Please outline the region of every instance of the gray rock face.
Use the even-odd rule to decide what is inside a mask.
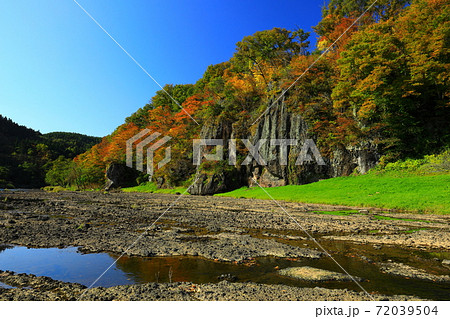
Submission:
[[[229,191],[240,187],[245,184],[243,177],[244,177],[240,170],[225,163],[227,169],[215,171],[216,172],[207,172],[198,168],[196,174],[195,179],[196,181],[189,190],[189,193],[193,195],[211,195],[217,193]],[[228,145],[229,140],[233,135],[233,127],[231,122],[218,122],[216,123],[207,123],[204,125],[200,134],[200,139],[219,139],[223,140],[224,146]],[[226,152],[224,156],[229,156]]]
[[[106,176],[107,182],[106,180],[105,190],[108,190],[121,187],[128,187],[136,185],[136,178],[138,177],[139,173],[135,170],[126,166],[126,165],[115,163],[111,163],[108,167],[106,171]]]
[[[252,128],[250,122],[247,127],[243,125],[236,125],[219,121],[208,123],[202,128],[201,139],[224,139],[224,161],[228,161],[228,140],[233,139],[249,139],[254,146],[259,141],[264,141],[259,149],[259,153],[266,163],[262,165],[254,159],[247,165],[232,167],[228,172],[231,177],[224,174],[208,174],[202,169],[197,170],[198,179],[190,192],[192,194],[203,195],[226,191],[243,186],[253,186],[257,183],[264,187],[282,186],[290,184],[304,184],[314,182],[331,177],[346,176],[356,171],[363,174],[376,165],[380,156],[377,152],[376,146],[369,141],[363,144],[334,150],[333,155],[328,158],[321,154],[325,165],[319,165],[318,160],[309,149],[310,161],[305,161],[298,165],[297,160],[305,143],[309,139],[316,140],[308,129],[308,125],[300,114],[294,113],[288,110],[284,102],[280,101],[269,110]],[[270,141],[275,139],[296,140],[298,145],[289,145],[285,148],[271,144]],[[281,158],[287,158],[286,164],[282,162]]]
[[[265,166],[260,165],[254,160],[248,168],[250,172],[250,176],[248,176],[248,184],[252,185],[255,178],[262,187],[280,186],[291,184],[302,184],[317,181],[320,179],[327,178],[327,167],[318,165],[316,162],[306,163],[302,165],[296,165],[297,158],[304,143],[309,137],[307,124],[299,114],[294,114],[288,111],[284,103],[280,103],[274,107],[259,121],[255,134],[249,137],[255,144],[257,140],[267,140],[260,149],[261,156],[266,159],[267,165]],[[285,155],[281,147],[270,145],[270,139],[279,139],[296,140],[298,145],[288,145]],[[287,165],[281,165],[280,158],[287,157]]]
[[[214,174],[210,176],[201,173],[195,178],[198,178],[196,183],[190,188],[189,193],[193,195],[211,195],[217,193],[223,192],[227,190],[225,183],[225,178],[224,174]]]

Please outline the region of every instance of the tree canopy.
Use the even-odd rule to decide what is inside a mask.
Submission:
[[[315,28],[320,37],[316,48],[309,48],[309,34],[300,29],[290,30],[279,28],[257,32],[244,38],[236,44],[236,51],[229,61],[209,66],[200,80],[194,85],[167,85],[163,88],[200,123],[231,123],[236,138],[248,138],[253,128],[250,124],[283,92],[284,104],[293,112],[299,112],[308,123],[308,132],[315,137],[321,149],[331,159],[336,148],[345,148],[372,142],[387,161],[439,152],[450,145],[449,120],[449,3],[444,0],[379,0],[355,23],[357,18],[373,4],[372,0],[329,0],[323,11],[323,19]],[[192,146],[189,141],[200,136],[200,127],[194,123],[164,91],[159,90],[149,103],[127,118],[126,122],[88,151],[75,159],[76,167],[102,179],[108,163],[125,161],[125,141],[145,127],[170,136],[176,159],[154,175],[167,186],[175,186],[191,178],[195,170],[192,166]],[[339,39],[327,54],[318,59],[323,51]],[[157,152],[155,156],[162,158],[163,154]]]

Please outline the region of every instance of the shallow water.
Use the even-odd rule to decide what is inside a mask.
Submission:
[[[0,188],[0,192],[6,191],[9,192],[41,192],[44,190],[36,189],[30,189],[22,188],[12,189],[8,189]]]
[[[47,276],[57,280],[68,282],[79,283],[88,286],[108,267],[113,263],[112,257],[105,253],[91,254],[83,254],[79,253],[77,248],[71,247],[62,249],[56,248],[31,248],[16,246],[11,248],[7,248],[0,252],[0,269],[13,271],[17,273],[22,273],[33,274],[39,276]],[[96,283],[96,286],[103,286],[107,287],[117,285],[133,283],[132,279],[124,272],[113,267]]]
[[[8,285],[2,282],[0,282],[0,288],[9,289],[13,289],[14,287]]]
[[[108,287],[125,284],[153,282],[187,281],[197,283],[215,283],[219,281],[219,275],[230,274],[236,277],[238,282],[252,282],[268,284],[284,284],[292,286],[307,287],[345,288],[357,291],[361,290],[352,282],[325,282],[321,283],[298,280],[278,275],[277,269],[299,266],[308,266],[342,272],[334,262],[326,257],[316,260],[305,259],[291,260],[270,257],[256,258],[254,265],[247,265],[212,261],[199,257],[182,256],[178,257],[156,257],[148,258],[123,256],[94,286]],[[61,249],[56,248],[36,249],[16,246],[0,250],[0,269],[49,277],[62,281],[79,283],[88,286],[114,262],[118,256],[113,254],[104,253],[86,254],[80,253],[77,248],[72,247]],[[391,295],[396,294],[407,294],[437,300],[450,300],[450,283],[439,283],[416,280],[385,274],[379,271],[378,267],[351,256],[339,255],[333,255],[350,274],[368,279],[360,284],[368,291]],[[336,249],[343,249],[348,252],[352,252],[352,245],[347,243],[336,243]],[[395,261],[404,261],[412,254],[405,251],[404,256],[399,256]],[[379,251],[380,256],[387,252]]]

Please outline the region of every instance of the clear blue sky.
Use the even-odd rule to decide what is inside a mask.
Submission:
[[[103,136],[112,132],[128,116],[147,103],[159,87],[123,53],[109,37],[71,0],[0,0],[0,113],[17,122],[45,133],[55,131],[77,132],[90,135]],[[271,1],[229,0],[77,0],[161,85],[168,83],[177,84],[194,83],[201,77],[207,66],[229,60],[235,49],[235,43],[254,32],[279,27],[289,29],[299,27],[308,32],[319,21],[323,0],[275,0]],[[312,35],[311,39],[314,43],[316,35]]]

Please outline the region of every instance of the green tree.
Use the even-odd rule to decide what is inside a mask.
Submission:
[[[60,186],[65,187],[69,185],[71,181],[70,181],[69,177],[73,168],[75,164],[72,160],[61,156],[54,160],[51,164],[51,169],[46,173],[45,180],[47,184],[54,186]]]
[[[309,46],[309,41],[307,41],[309,33],[299,29],[294,31],[290,31],[283,28],[275,28],[271,30],[260,31],[250,36],[247,36],[241,41],[236,44],[236,51],[231,61],[236,71],[244,73],[251,72],[255,67],[260,75],[264,77],[267,82],[268,78],[264,69],[264,63],[274,67],[283,67],[287,66],[293,57],[300,54],[307,54],[307,50]]]
[[[193,94],[194,90],[194,86],[191,84],[179,84],[175,85],[169,84],[164,85],[164,90],[158,90],[153,98],[152,96],[151,104],[153,108],[160,107],[169,107],[172,112],[177,112],[181,110],[180,106],[187,98]],[[174,102],[177,101],[179,105]]]
[[[376,21],[388,19],[396,15],[407,5],[412,1],[410,0],[379,0],[375,2],[375,0],[330,0],[327,5],[323,9],[323,16],[325,17],[329,15],[344,17],[356,17],[360,15],[368,9],[368,14],[372,16]],[[368,8],[372,5],[372,8]]]
[[[410,156],[417,156],[437,151],[441,146],[449,143],[449,126],[443,119],[449,119],[448,97],[449,87],[448,64],[449,60],[448,47],[448,35],[450,31],[449,19],[450,15],[448,2],[443,1],[417,0],[395,20],[391,19],[374,25],[354,35],[338,62],[340,69],[340,79],[333,91],[334,107],[348,118],[352,118],[358,121],[361,132],[366,138],[377,138],[392,158]]]

